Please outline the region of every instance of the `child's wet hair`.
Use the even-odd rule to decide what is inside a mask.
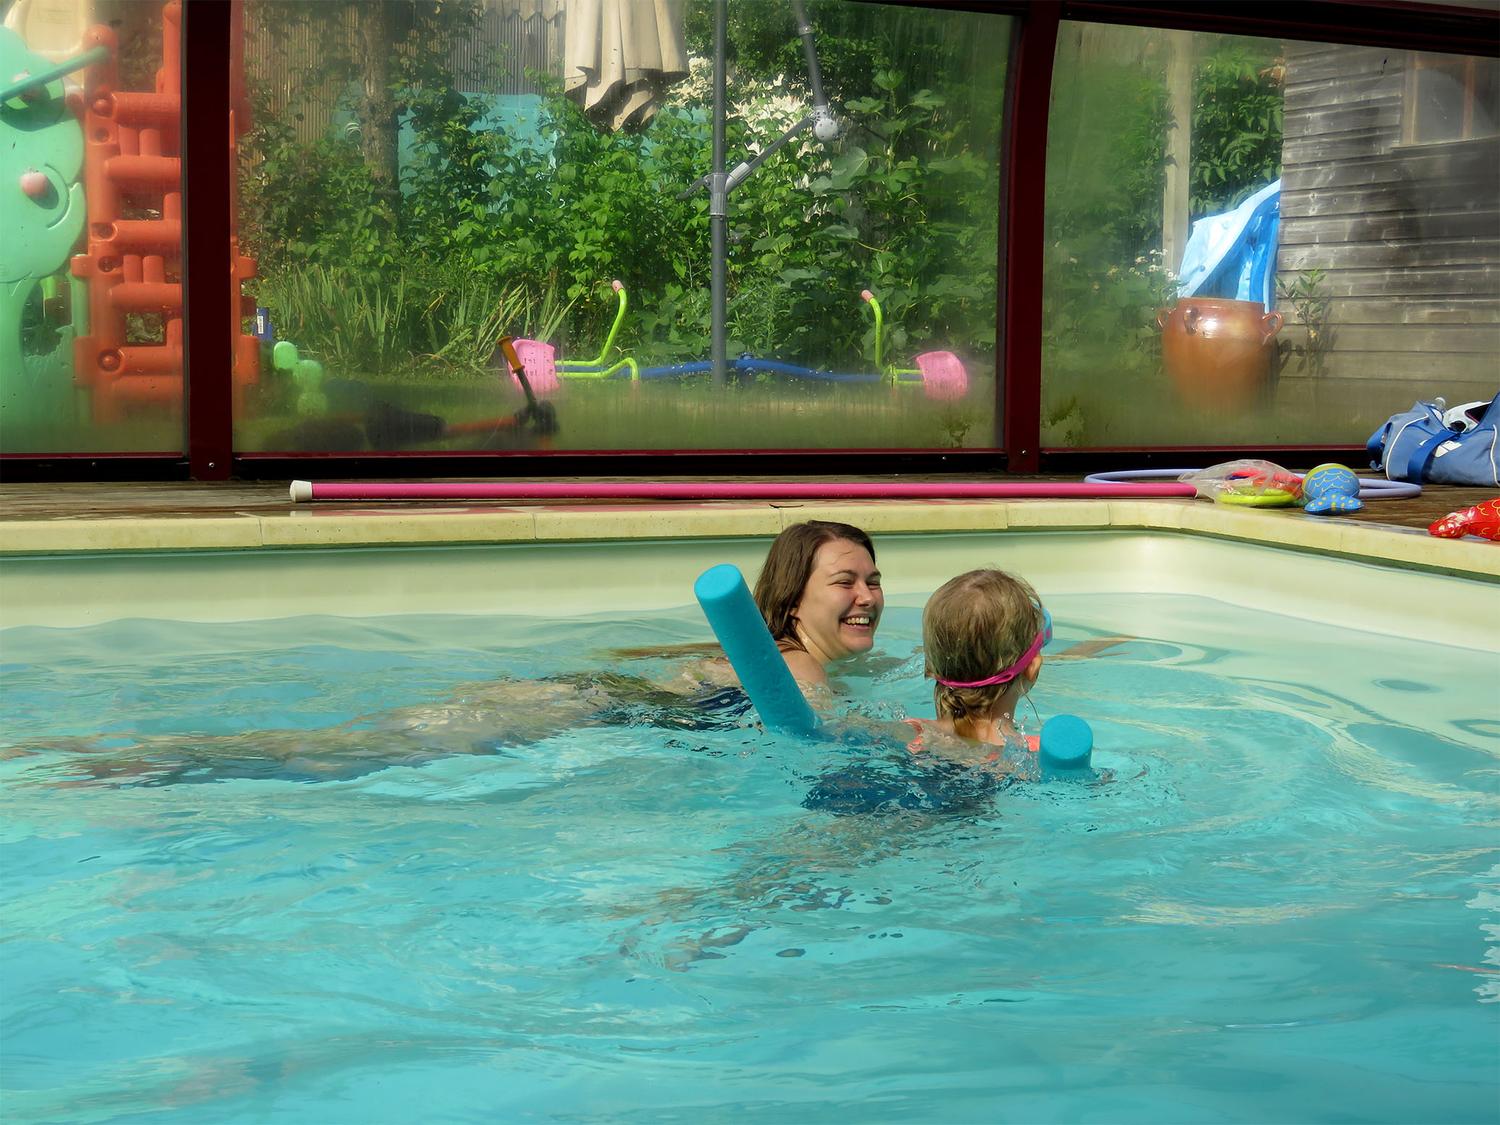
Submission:
[[[943,585],[928,601],[923,613],[923,636],[926,676],[935,679],[967,683],[988,679],[1020,659],[1036,639],[1043,626],[1043,617],[1035,591],[1025,580],[991,567],[964,572]],[[989,715],[994,705],[1019,680],[969,689],[936,684],[933,697],[939,718],[952,718],[957,734],[974,738],[974,719]]]

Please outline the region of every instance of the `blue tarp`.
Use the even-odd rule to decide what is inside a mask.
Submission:
[[[1193,224],[1179,273],[1179,295],[1235,299],[1261,302],[1267,311],[1274,309],[1276,261],[1279,220],[1279,195],[1281,184],[1279,179],[1252,195],[1232,211],[1204,217]]]

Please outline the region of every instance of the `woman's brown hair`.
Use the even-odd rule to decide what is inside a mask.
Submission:
[[[754,588],[754,599],[773,638],[781,649],[804,650],[796,632],[795,613],[813,569],[814,558],[819,548],[830,541],[848,541],[863,547],[874,561],[875,549],[869,536],[859,528],[840,522],[812,520],[791,525],[780,533],[771,546]]]
[[[1019,659],[1035,640],[1044,623],[1035,590],[1026,581],[997,569],[986,568],[967,572],[948,581],[928,600],[922,616],[926,675],[936,680],[972,682],[990,678]],[[952,719],[960,736],[975,737],[974,720],[988,716],[999,699],[1018,681],[973,688],[957,688],[935,683],[934,701],[938,717]]]

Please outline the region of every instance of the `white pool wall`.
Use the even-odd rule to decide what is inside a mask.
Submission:
[[[734,562],[752,583],[771,538],[739,538],[294,550],[225,551],[15,556],[0,561],[0,627],[31,626],[73,628],[133,617],[206,622],[288,618],[311,614],[363,617],[409,614],[491,614],[558,617],[654,610],[691,604],[693,579],[713,563]],[[1500,583],[1177,532],[1083,531],[876,535],[888,599],[916,606],[946,578],[975,566],[996,565],[1025,575],[1044,597],[1080,594],[1171,594],[1197,596],[1289,617],[1500,654]],[[1124,601],[1101,623],[1121,631],[1150,636],[1149,604]]]

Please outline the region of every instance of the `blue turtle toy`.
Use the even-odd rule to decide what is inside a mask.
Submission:
[[[1346,466],[1334,463],[1328,463],[1317,466],[1307,473],[1303,480],[1303,497],[1305,510],[1310,514],[1345,514],[1361,510],[1363,505],[1359,497],[1360,485],[1356,474]]]

